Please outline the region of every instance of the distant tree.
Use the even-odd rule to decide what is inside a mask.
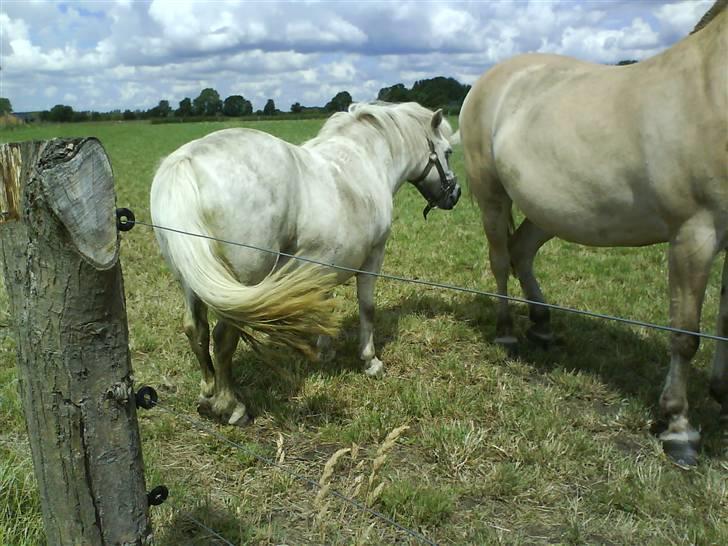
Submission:
[[[331,112],[335,112],[346,111],[353,100],[349,92],[347,91],[343,91],[338,93],[325,105],[324,110]]]
[[[263,114],[266,115],[274,115],[277,113],[273,99],[268,99],[263,109]]]
[[[72,121],[74,112],[71,106],[64,105],[58,104],[51,109],[49,113],[48,120],[54,122],[68,122]]]
[[[193,100],[193,111],[195,115],[213,116],[222,111],[222,101],[217,91],[211,88],[205,88],[197,98]]]
[[[0,115],[7,114],[11,113],[13,111],[11,103],[9,99],[8,98],[0,97]]]
[[[168,100],[161,100],[157,106],[149,110],[145,113],[145,117],[158,118],[164,118],[168,116],[172,111]]]
[[[390,87],[381,88],[376,99],[383,101],[397,103],[411,101],[409,91],[401,82]]]
[[[103,119],[103,115],[99,112],[95,111],[92,111],[90,115],[91,121],[99,121]]]
[[[226,98],[223,104],[222,113],[226,116],[241,116],[250,115],[252,112],[252,106],[251,102],[240,95],[233,95]]]
[[[186,97],[186,98],[179,102],[179,106],[177,110],[175,110],[174,115],[177,117],[187,117],[192,115],[193,113],[192,103],[191,99]]]
[[[440,77],[416,81],[410,90],[400,83],[379,90],[378,99],[389,102],[399,102],[414,101],[429,108],[443,108],[449,113],[457,113],[461,106],[470,86],[459,83],[456,79]]]
[[[638,62],[637,60],[620,60],[617,64],[617,66],[622,66],[627,65],[634,64]]]
[[[450,109],[455,108],[458,110],[470,87],[462,84],[452,78],[436,77],[429,79],[416,81],[412,88],[410,95],[411,99],[429,108],[446,108]]]
[[[290,111],[293,113],[301,113],[303,109],[303,108],[299,102],[295,102],[295,103],[291,105]]]
[[[122,114],[122,119],[125,120],[135,120],[137,116],[136,116],[135,112],[132,111],[128,109],[126,109]]]
[[[172,109],[168,100],[160,100],[160,101],[157,107],[158,111],[158,116],[163,118],[168,116],[172,113]]]
[[[301,108],[301,112],[304,113],[311,113],[324,115],[327,114],[327,113],[323,107],[315,106],[302,106]]]
[[[84,122],[89,120],[89,113],[85,111],[82,111],[78,112],[73,112],[72,119],[73,122]]]

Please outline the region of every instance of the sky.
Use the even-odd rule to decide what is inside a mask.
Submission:
[[[307,106],[324,105],[339,91],[348,90],[355,101],[374,100],[380,88],[403,82],[408,88],[418,79],[446,76],[470,85],[493,64],[517,54],[536,51],[563,54],[605,64],[653,56],[688,34],[713,0],[499,0],[475,1],[349,1],[115,0],[0,0],[0,97],[9,98],[15,112],[46,110],[57,104],[71,105],[75,110],[147,110],[165,99],[175,108],[184,97],[195,98],[206,86],[216,89],[222,98],[241,94],[260,110],[270,97],[279,109],[287,112],[295,101]]]

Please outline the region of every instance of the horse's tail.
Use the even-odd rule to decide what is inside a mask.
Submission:
[[[204,221],[194,169],[189,157],[166,159],[154,177],[151,194],[151,213],[160,247],[171,268],[185,285],[217,315],[240,330],[242,336],[256,346],[259,339],[254,332],[265,334],[270,343],[292,347],[312,357],[313,351],[307,338],[312,335],[334,335],[341,321],[334,310],[334,303],[326,294],[334,284],[335,275],[324,273],[323,267],[307,263],[298,265],[294,259],[283,267],[270,273],[259,284],[247,286],[240,283],[219,251],[220,245],[225,244],[212,238],[212,234]],[[179,233],[162,228],[171,228],[186,233]]]

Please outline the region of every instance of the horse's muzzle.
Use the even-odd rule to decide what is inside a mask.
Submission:
[[[454,184],[451,191],[446,195],[441,200],[438,204],[438,208],[445,210],[449,210],[453,208],[457,203],[461,195],[461,189],[455,178],[454,180]]]

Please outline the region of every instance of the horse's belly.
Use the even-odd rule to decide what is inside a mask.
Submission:
[[[620,215],[607,216],[583,209],[578,211],[560,209],[550,210],[546,207],[540,206],[536,208],[526,206],[522,212],[535,224],[545,231],[567,241],[590,246],[641,246],[664,242],[669,239],[669,231],[666,225],[658,219],[644,216]]]
[[[669,227],[659,215],[647,210],[631,209],[622,203],[605,201],[588,205],[564,199],[544,198],[537,200],[520,198],[515,191],[514,202],[531,221],[547,232],[567,241],[590,246],[643,246],[667,241],[669,237]]]
[[[495,158],[501,183],[515,204],[533,222],[546,231],[562,239],[591,246],[641,246],[667,241],[670,235],[670,227],[667,222],[671,217],[664,199],[650,182],[648,173],[632,162],[624,159],[614,164],[598,156],[594,158],[583,147],[573,146],[567,149],[549,143],[539,147],[529,146],[524,139],[511,139]]]

